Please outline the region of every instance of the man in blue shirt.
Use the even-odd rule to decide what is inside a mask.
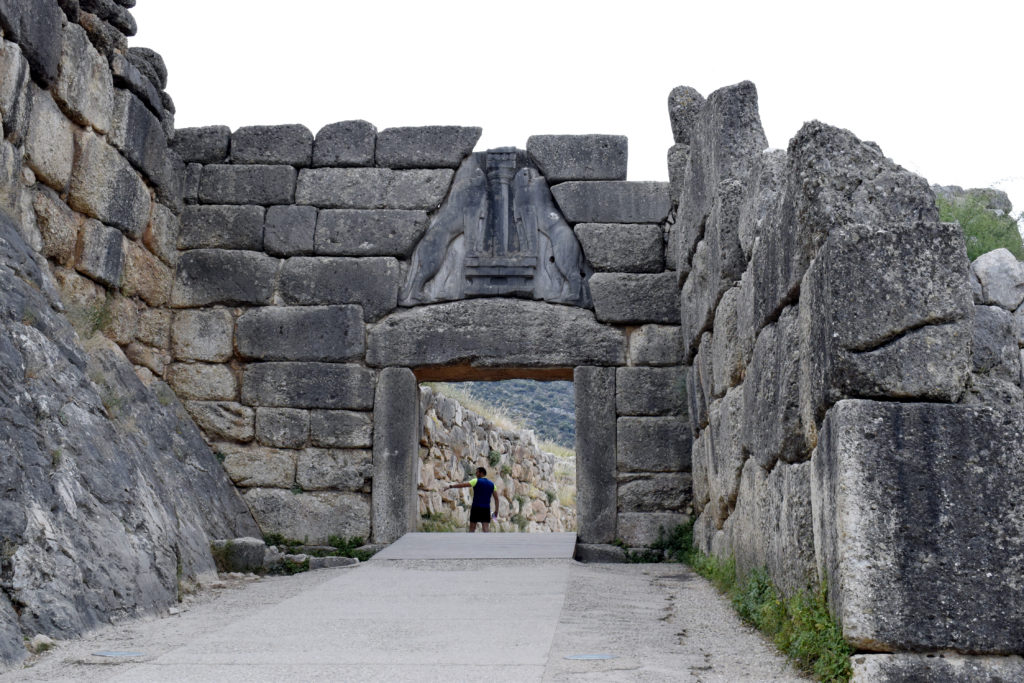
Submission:
[[[492,517],[496,517],[498,508],[498,498],[494,483],[486,478],[487,470],[483,467],[478,467],[476,471],[477,477],[467,482],[452,485],[446,488],[460,488],[473,487],[473,501],[471,506],[469,532],[475,532],[477,523],[481,523],[483,532],[489,532],[489,523]],[[490,510],[490,501],[493,496],[496,511],[492,514]]]

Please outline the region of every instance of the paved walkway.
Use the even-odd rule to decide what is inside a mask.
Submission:
[[[466,559],[572,559],[576,541],[576,533],[475,533],[408,533],[394,543],[375,555],[371,560]]]
[[[584,565],[568,559],[389,559],[386,551],[369,562],[350,568],[320,570],[291,577],[269,577],[206,593],[175,616],[126,623],[59,646],[31,666],[1,677],[5,680],[52,681],[215,681],[219,683],[294,680],[451,681],[560,681],[580,678],[601,681],[762,681],[803,680],[755,633],[742,625],[713,588],[680,565]],[[444,534],[435,545],[467,554],[494,553],[500,546],[524,554],[532,544],[548,553],[566,540],[542,534]],[[425,553],[429,535],[417,534],[391,552]],[[133,657],[99,657],[99,651],[135,652]]]

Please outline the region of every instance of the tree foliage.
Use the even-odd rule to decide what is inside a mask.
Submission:
[[[950,198],[939,196],[937,202],[941,220],[948,222],[958,222],[964,232],[968,256],[971,261],[983,254],[1002,247],[1008,249],[1018,260],[1024,260],[1024,246],[1018,227],[1018,222],[1011,216],[988,209],[988,199],[982,193],[968,193],[962,197]]]

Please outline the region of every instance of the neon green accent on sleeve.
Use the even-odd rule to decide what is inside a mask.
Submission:
[[[468,482],[472,488],[476,486],[478,480],[477,478],[473,478]]]

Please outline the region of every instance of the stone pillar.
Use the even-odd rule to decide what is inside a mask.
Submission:
[[[616,538],[617,490],[616,475],[616,437],[615,368],[595,367],[576,367],[574,375],[576,414],[578,542],[590,544],[609,543]]]
[[[419,417],[418,384],[414,375],[408,368],[384,368],[380,373],[376,389],[374,412],[372,510],[372,541],[379,543],[391,543],[414,528],[417,513],[416,486],[416,474],[420,428]]]

